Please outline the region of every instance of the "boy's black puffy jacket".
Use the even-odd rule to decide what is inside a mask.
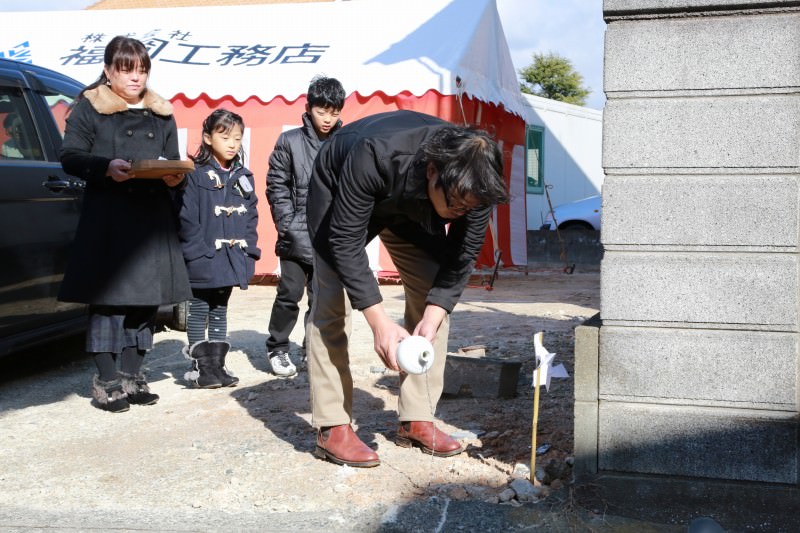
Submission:
[[[312,261],[312,250],[307,228],[306,205],[308,190],[313,163],[322,143],[315,131],[308,113],[303,113],[303,126],[282,133],[278,138],[274,149],[270,157],[266,193],[278,235],[274,251],[278,257],[301,261],[310,265]],[[331,131],[331,134],[342,125],[340,120]]]

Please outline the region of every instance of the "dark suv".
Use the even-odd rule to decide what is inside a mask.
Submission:
[[[57,157],[62,141],[67,110],[83,86],[75,80],[55,72],[28,64],[0,59],[0,221],[2,225],[0,232],[0,356],[23,347],[80,331],[85,325],[86,306],[59,302],[55,299],[64,273],[68,248],[73,239],[79,216],[84,182],[65,173]]]

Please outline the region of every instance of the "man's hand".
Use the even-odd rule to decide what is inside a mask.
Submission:
[[[115,182],[122,182],[132,178],[133,177],[129,172],[131,168],[131,163],[121,159],[115,159],[109,162],[106,174],[112,178]]]
[[[447,313],[443,308],[435,305],[427,305],[423,314],[423,316],[414,329],[413,335],[423,336],[433,344],[438,330]]]
[[[392,370],[400,371],[396,356],[397,345],[410,334],[402,327],[391,320],[383,309],[382,304],[376,304],[363,310],[364,315],[373,333],[374,339],[374,349],[383,361],[386,367]]]

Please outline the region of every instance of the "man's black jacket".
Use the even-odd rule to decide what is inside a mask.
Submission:
[[[430,115],[409,111],[395,111],[370,116],[343,127],[324,144],[315,160],[308,200],[308,224],[314,250],[337,270],[354,308],[361,310],[382,301],[378,286],[370,268],[365,245],[385,227],[424,250],[440,263],[441,267],[426,301],[451,312],[463,291],[483,243],[492,207],[477,209],[451,222],[439,217],[428,198],[426,165],[419,147],[438,129],[452,124]]]

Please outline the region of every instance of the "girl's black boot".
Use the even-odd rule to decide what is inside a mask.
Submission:
[[[184,356],[192,362],[192,369],[184,374],[184,378],[193,385],[199,388],[220,388],[223,384],[216,372],[216,364],[214,355],[210,341],[204,340],[195,343],[188,347],[184,347],[183,352]]]
[[[225,362],[226,356],[230,348],[230,344],[226,341],[209,341],[216,376],[224,387],[229,387],[236,386],[240,379],[229,373],[225,367]]]

